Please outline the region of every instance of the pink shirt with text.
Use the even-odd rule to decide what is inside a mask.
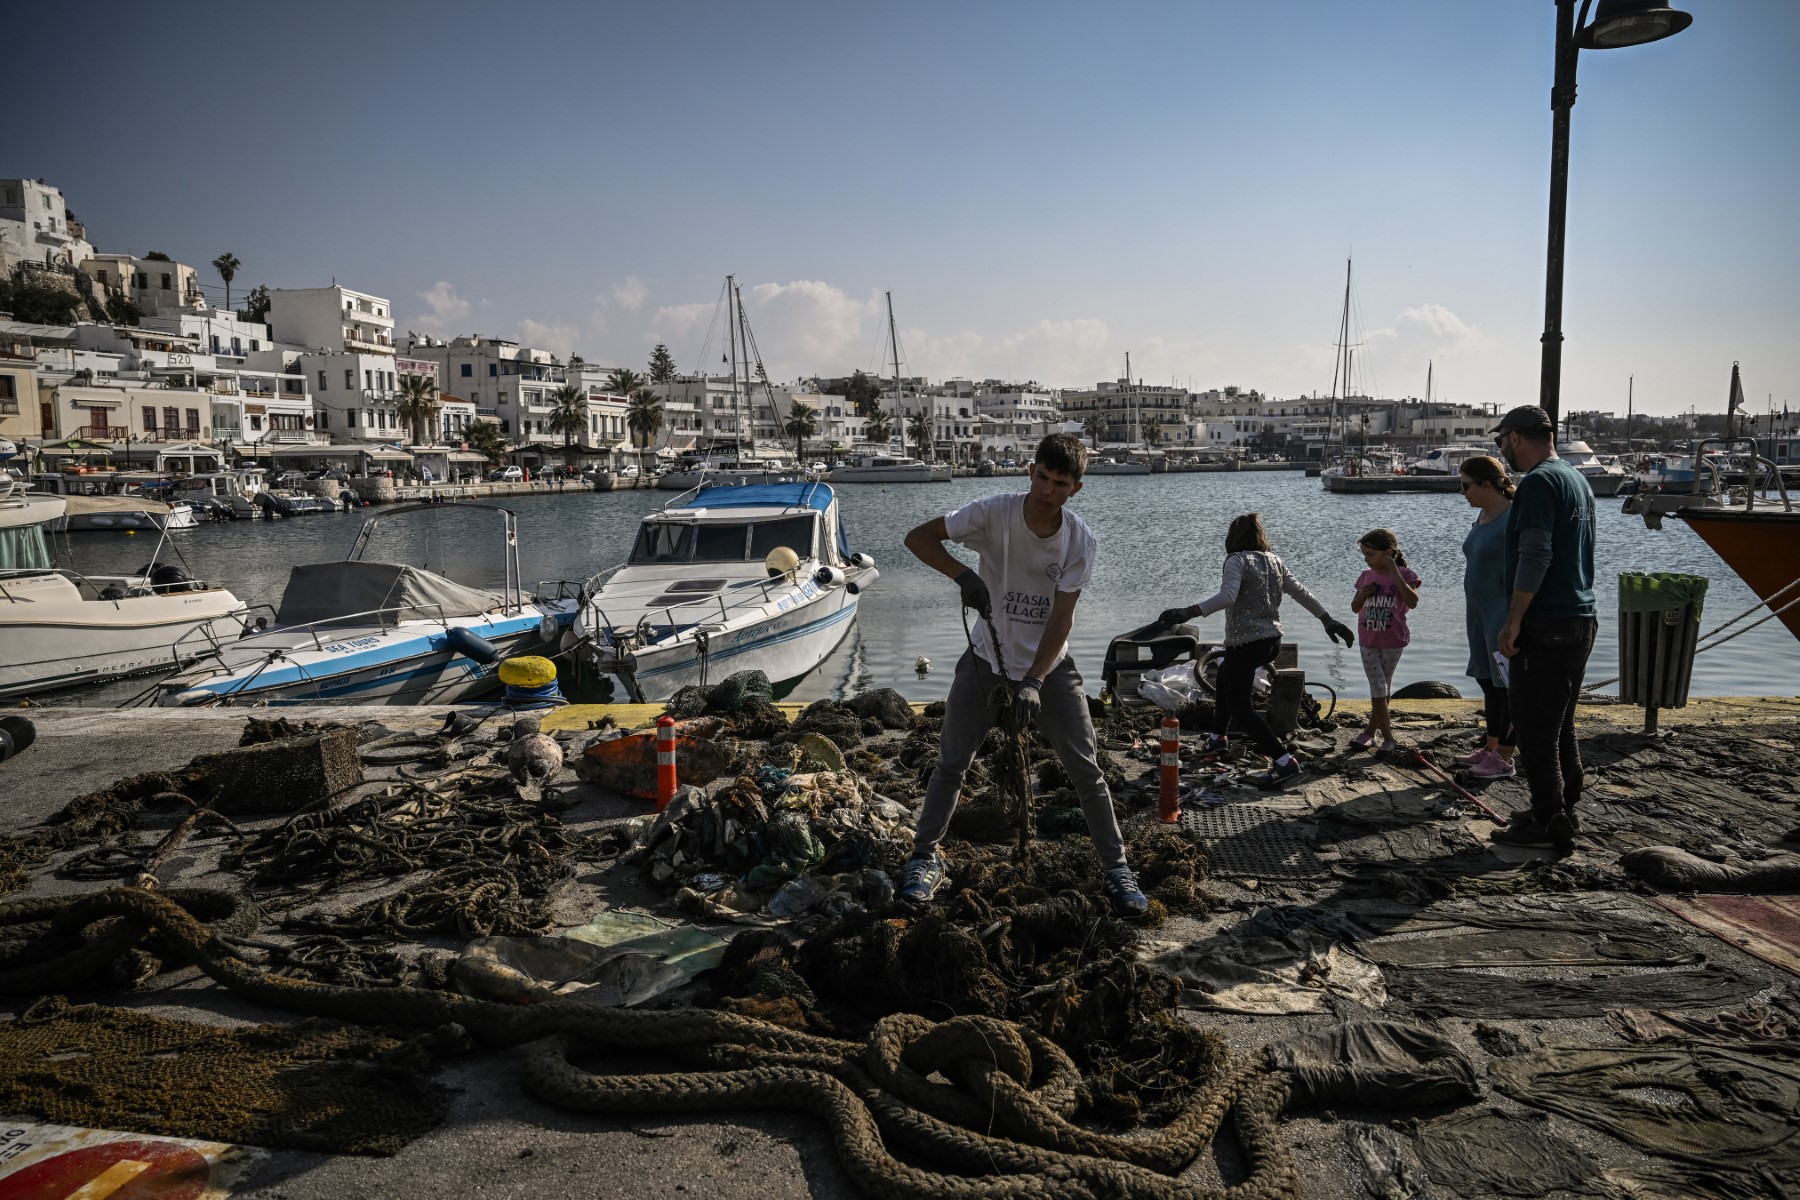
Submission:
[[[1394,577],[1368,568],[1356,579],[1355,587],[1358,591],[1373,583],[1378,590],[1369,597],[1358,615],[1358,635],[1360,644],[1377,648],[1402,648],[1410,643],[1407,605],[1400,599]],[[1420,577],[1407,566],[1398,569],[1409,585],[1416,589],[1420,583]]]

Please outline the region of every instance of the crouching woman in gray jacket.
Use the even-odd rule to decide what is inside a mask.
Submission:
[[[1221,587],[1215,595],[1194,606],[1164,610],[1159,619],[1166,626],[1222,611],[1226,613],[1224,653],[1217,672],[1213,729],[1204,749],[1211,754],[1225,750],[1233,723],[1245,729],[1257,748],[1274,760],[1269,771],[1257,780],[1259,786],[1274,787],[1300,773],[1300,764],[1282,745],[1264,718],[1254,708],[1252,700],[1256,670],[1273,663],[1279,651],[1282,630],[1278,615],[1284,592],[1324,623],[1328,636],[1353,646],[1356,637],[1349,627],[1331,617],[1322,604],[1291,574],[1282,560],[1272,552],[1258,513],[1237,516],[1228,529]]]

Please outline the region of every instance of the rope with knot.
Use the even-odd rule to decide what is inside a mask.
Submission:
[[[565,998],[520,1007],[417,988],[359,989],[272,974],[247,961],[192,913],[161,893],[135,888],[114,888],[74,898],[0,903],[0,927],[49,919],[118,955],[132,949],[129,933],[174,948],[216,982],[253,1001],[308,1015],[377,1024],[436,1028],[452,1024],[490,1046],[525,1046],[524,1082],[537,1097],[565,1108],[618,1115],[778,1107],[811,1114],[829,1125],[846,1171],[861,1190],[877,1200],[1090,1200],[1132,1196],[1158,1200],[1286,1200],[1297,1194],[1297,1171],[1277,1127],[1288,1083],[1253,1060],[1240,1061],[1198,1092],[1171,1123],[1147,1137],[1124,1137],[1095,1132],[1072,1122],[1080,1073],[1065,1053],[1043,1037],[996,1018],[964,1017],[937,1023],[910,1014],[886,1017],[863,1043],[798,1032],[736,1014],[697,1009],[647,1011],[602,1008]],[[1209,1146],[1229,1118],[1251,1170],[1245,1182],[1223,1189],[1176,1178]],[[616,1048],[636,1052],[655,1047],[693,1069],[671,1073],[618,1075],[592,1074],[569,1061],[584,1050]],[[25,978],[0,974],[0,987],[17,994],[39,991]],[[896,1150],[940,1169],[927,1169],[895,1157]],[[86,950],[81,965],[91,967],[97,954]]]

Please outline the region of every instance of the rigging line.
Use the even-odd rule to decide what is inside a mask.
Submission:
[[[703,380],[708,374],[708,366],[710,359],[710,353],[718,327],[720,311],[725,302],[726,284],[722,282],[720,286],[719,298],[716,302],[706,336],[699,353],[700,357],[695,374]]]

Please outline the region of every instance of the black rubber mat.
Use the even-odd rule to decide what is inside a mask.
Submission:
[[[1299,818],[1304,815],[1304,810],[1276,809],[1252,803],[1183,809],[1179,828],[1203,844],[1211,860],[1210,875],[1221,878],[1284,879],[1296,880],[1321,878],[1329,873],[1305,840]]]

